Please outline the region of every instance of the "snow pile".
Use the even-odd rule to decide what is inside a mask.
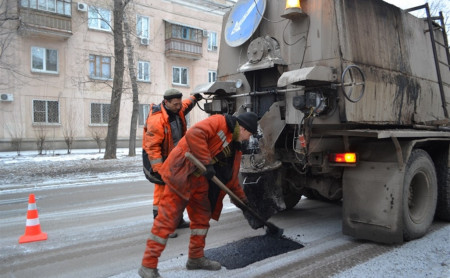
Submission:
[[[71,154],[67,154],[67,150],[55,150],[48,154],[38,155],[36,151],[29,151],[21,152],[19,157],[16,152],[0,152],[0,192],[21,191],[26,191],[38,187],[79,186],[83,184],[89,184],[93,182],[109,182],[121,180],[125,180],[132,181],[145,179],[142,170],[142,166],[141,149],[136,149],[136,156],[132,157],[128,156],[128,148],[119,148],[116,153],[117,159],[103,159],[104,153],[99,153],[97,149],[91,149],[73,150]]]

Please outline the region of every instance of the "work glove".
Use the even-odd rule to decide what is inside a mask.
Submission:
[[[193,95],[195,97],[196,101],[199,101],[203,99],[203,96],[199,93],[197,93]]]
[[[212,164],[208,164],[207,166],[206,164],[206,170],[204,171],[203,176],[204,176],[209,180],[210,180],[214,177],[216,173],[213,165]]]
[[[236,150],[241,151],[242,149],[242,143],[238,141],[232,141],[233,148]]]
[[[245,210],[245,206],[241,206],[243,205],[241,203],[237,201],[232,198],[231,199],[231,203],[232,203],[237,207],[243,211]],[[250,206],[248,204],[248,199],[246,198],[240,201],[242,201],[246,206]]]

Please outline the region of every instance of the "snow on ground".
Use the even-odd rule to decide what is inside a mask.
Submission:
[[[356,266],[333,277],[337,278],[352,278],[363,277],[367,278],[388,277],[423,277],[450,278],[450,224],[439,230],[428,234],[423,238],[406,243],[395,249],[391,252],[386,253],[367,262]]]
[[[132,157],[128,156],[128,148],[119,148],[116,152],[117,159],[103,159],[104,152],[99,153],[98,149],[88,149],[72,150],[72,154],[67,154],[67,150],[54,150],[42,155],[37,154],[37,151],[22,151],[19,156],[14,152],[0,152],[0,192],[23,191],[29,191],[36,187],[79,186],[96,182],[115,182],[119,180],[127,180],[129,181],[145,179],[142,170],[142,149],[136,149],[136,156]]]

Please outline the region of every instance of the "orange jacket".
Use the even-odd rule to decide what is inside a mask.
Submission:
[[[188,130],[185,136],[181,139],[176,147],[171,152],[159,171],[163,179],[172,191],[184,199],[189,201],[191,187],[196,186],[209,186],[206,178],[202,177],[203,182],[198,182],[195,184],[190,184],[190,176],[197,168],[185,157],[185,153],[189,152],[205,165],[210,164],[215,156],[221,152],[232,140],[233,132],[229,130],[224,115],[213,115],[206,119],[197,123]],[[232,177],[225,185],[242,200],[246,200],[246,196],[239,183],[238,176],[242,153],[240,150],[235,150],[235,154],[233,166]],[[212,215],[213,219],[217,220],[220,214],[222,207],[222,201],[226,193],[221,191],[214,211]]]
[[[143,138],[143,148],[147,154],[153,171],[158,172],[162,164],[174,147],[171,128],[169,120],[169,116],[162,102],[158,105],[152,104],[144,127]],[[183,131],[182,132],[182,137],[186,132],[186,121],[185,116],[190,112],[197,102],[195,97],[191,96],[187,99],[183,100],[182,107],[179,112],[179,116],[182,122]]]

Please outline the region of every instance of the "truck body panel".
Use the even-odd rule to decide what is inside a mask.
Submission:
[[[450,98],[450,67],[440,61],[450,61],[449,50],[436,44],[447,45],[445,29],[429,17],[425,20],[380,0],[330,0],[302,1],[297,13],[285,15],[285,1],[267,0],[239,0],[236,6],[249,8],[242,20],[236,20],[236,10],[232,9],[224,18],[220,51],[217,82],[197,87],[193,92],[208,95],[205,109],[209,114],[224,113],[233,114],[252,110],[258,114],[260,135],[255,137],[245,146],[241,169],[241,180],[247,195],[271,196],[272,202],[260,203],[258,208],[266,219],[278,211],[293,207],[300,196],[343,202],[343,232],[354,237],[389,243],[417,238],[425,233],[432,220],[437,201],[440,212],[450,210],[450,191],[448,183],[448,167],[434,167],[438,161],[447,165],[450,131],[446,100]],[[238,24],[250,24],[252,32],[248,39],[237,40],[228,45],[225,37],[239,28]],[[258,11],[253,9],[259,5],[265,6],[261,22],[249,20],[246,16]],[[343,163],[333,158],[346,152],[355,154],[356,163]],[[449,212],[439,214],[450,218]]]

